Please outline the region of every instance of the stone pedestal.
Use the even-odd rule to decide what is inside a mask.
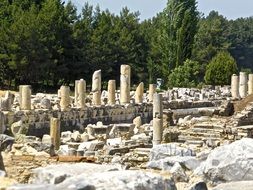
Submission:
[[[20,85],[19,88],[19,94],[20,98],[19,96],[20,109],[23,110],[31,110],[31,86],[29,85]]]
[[[120,103],[122,104],[126,104],[130,103],[130,92],[131,76],[131,69],[129,65],[121,65],[121,69],[120,82]]]
[[[99,71],[95,71],[92,77],[92,88],[93,96],[92,101],[94,105],[101,105],[101,70],[97,70]]]
[[[153,99],[153,141],[152,141],[154,146],[161,143],[162,142],[163,124],[163,114],[162,99],[162,95],[157,93],[155,93]]]
[[[241,98],[245,98],[247,95],[248,80],[246,72],[240,72],[239,85],[239,93]]]
[[[253,94],[253,74],[249,74],[248,87],[248,95],[249,95]]]
[[[50,135],[52,139],[52,144],[54,145],[55,149],[55,150],[59,150],[60,144],[60,120],[57,118],[51,118],[50,121]]]
[[[153,98],[154,94],[156,91],[156,84],[149,84],[148,100],[149,102],[153,102]]]
[[[231,77],[231,94],[232,98],[236,99],[239,98],[239,77],[235,74],[234,73]]]
[[[137,103],[143,103],[143,99],[144,89],[144,84],[142,81],[138,86],[135,93],[135,103],[139,104]]]
[[[79,108],[83,108],[85,107],[85,103],[86,87],[86,81],[82,79],[78,80],[76,80],[75,83],[75,105]]]
[[[70,106],[70,90],[69,86],[61,86],[60,91],[61,100],[60,101],[60,106],[62,111],[66,111]]]
[[[114,80],[109,80],[108,85],[108,104],[110,105],[114,105],[115,103],[115,99],[116,85],[116,81]]]

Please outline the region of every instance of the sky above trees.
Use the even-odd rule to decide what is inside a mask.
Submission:
[[[143,20],[155,16],[159,12],[163,10],[166,5],[167,0],[72,0],[79,9],[83,6],[85,2],[89,2],[89,4],[95,5],[99,4],[102,10],[108,8],[112,12],[118,14],[122,8],[122,7],[127,6],[132,11],[139,11],[141,14],[140,18]],[[212,10],[215,10],[229,19],[235,19],[241,17],[246,17],[253,16],[252,10],[253,8],[253,0],[198,0],[198,9],[206,15]]]

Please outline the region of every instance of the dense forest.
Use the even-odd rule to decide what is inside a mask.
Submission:
[[[65,84],[73,85],[76,79],[84,78],[90,85],[92,73],[98,69],[102,69],[102,76],[105,88],[107,80],[116,79],[119,85],[119,72],[121,63],[131,65],[133,74],[132,78],[133,84],[142,81],[146,84],[156,82],[156,78],[162,78],[164,82],[164,87],[176,86],[181,87],[194,87],[201,84],[222,85],[229,83],[231,73],[242,71],[252,72],[253,66],[253,17],[228,20],[217,12],[213,11],[206,17],[197,10],[196,0],[169,0],[163,11],[151,19],[140,21],[138,12],[132,12],[126,7],[122,9],[119,15],[115,15],[108,10],[100,10],[99,6],[94,7],[86,3],[81,12],[70,2],[66,3],[60,0],[0,0],[0,87],[5,88],[16,88],[21,84],[31,84],[35,90],[41,90],[54,89],[60,85]]]

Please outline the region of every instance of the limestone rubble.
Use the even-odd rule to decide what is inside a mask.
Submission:
[[[140,83],[135,90],[131,92],[131,68],[127,65],[121,65],[121,72],[120,91],[116,89],[116,80],[109,80],[107,91],[103,91],[101,84],[102,70],[96,71],[93,76],[93,85],[90,94],[86,89],[86,83],[83,79],[75,81],[75,94],[72,98],[70,86],[62,86],[57,94],[31,93],[31,86],[26,85],[20,86],[20,92],[15,94],[7,92],[0,102],[0,147],[1,152],[0,161],[0,181],[6,181],[4,188],[11,189],[80,189],[172,189],[199,190],[227,188],[234,184],[237,188],[241,185],[249,184],[253,181],[252,166],[253,107],[252,84],[252,76],[247,77],[246,73],[231,76],[231,86],[206,86],[201,89],[175,88],[156,93],[156,84],[150,84],[146,93],[144,83]]]

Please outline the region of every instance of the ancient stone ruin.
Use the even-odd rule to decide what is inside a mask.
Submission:
[[[32,93],[32,87],[28,85],[19,86],[19,92],[7,92],[0,100],[0,189],[16,190],[35,189],[159,189],[184,189],[188,190],[225,189],[232,186],[240,190],[240,185],[249,185],[253,183],[253,173],[250,169],[253,165],[251,157],[253,150],[253,75],[241,72],[239,76],[231,75],[231,86],[207,86],[201,89],[190,88],[175,88],[162,91],[156,89],[156,84],[150,84],[146,86],[141,82],[133,90],[131,82],[131,69],[129,65],[122,65],[120,71],[120,83],[118,89],[115,79],[109,80],[107,89],[102,89],[103,70],[95,71],[92,77],[92,88],[90,93],[86,89],[86,81],[82,79],[76,80],[74,90],[67,86],[61,86],[56,94]],[[70,95],[72,89],[74,96]]]

